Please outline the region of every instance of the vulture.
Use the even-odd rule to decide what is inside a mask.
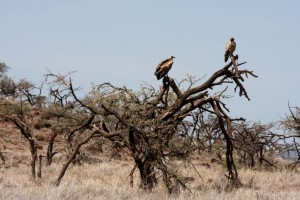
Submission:
[[[231,56],[232,56],[234,51],[235,51],[236,47],[236,42],[235,44],[234,38],[230,38],[230,40],[227,44],[225,49],[225,53],[224,58],[225,56],[225,62],[227,62],[227,61],[230,55]]]
[[[156,77],[157,75],[157,80],[160,80],[162,77],[166,76],[169,71],[172,67],[173,63],[173,58],[176,58],[173,56],[169,56],[171,57],[159,63],[154,74]]]

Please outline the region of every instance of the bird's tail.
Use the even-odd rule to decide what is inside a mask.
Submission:
[[[162,74],[157,74],[157,80],[159,80],[163,77]]]
[[[224,56],[225,58],[225,62],[227,62],[229,57],[229,55],[227,51]]]

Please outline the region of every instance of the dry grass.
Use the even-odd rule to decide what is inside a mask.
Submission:
[[[21,164],[17,167],[4,168],[0,168],[0,199],[73,199],[173,199],[269,199],[300,199],[300,176],[298,173],[285,171],[279,172],[256,171],[248,170],[240,170],[240,177],[245,186],[238,189],[232,189],[228,186],[227,181],[224,176],[225,172],[221,167],[216,165],[210,168],[200,165],[199,160],[195,165],[202,177],[203,183],[191,165],[185,164],[180,164],[182,177],[196,177],[195,181],[188,183],[191,192],[186,190],[176,195],[168,196],[166,190],[161,183],[155,190],[147,193],[140,190],[138,186],[138,172],[135,173],[134,183],[134,187],[130,187],[128,175],[132,167],[132,163],[128,161],[105,161],[97,164],[77,166],[70,166],[59,188],[52,185],[59,172],[61,165],[55,164],[49,167],[44,167],[42,180],[33,181],[29,179],[29,166]]]
[[[225,177],[226,171],[221,165],[214,163],[208,166],[204,165],[204,158],[196,158],[193,162],[195,167],[202,177],[200,178],[192,166],[187,163],[179,162],[173,163],[174,170],[179,169],[182,177],[195,177],[195,180],[187,183],[191,191],[185,190],[178,194],[169,196],[165,187],[161,183],[151,192],[145,192],[139,189],[139,179],[137,170],[134,175],[134,186],[130,187],[130,180],[128,176],[133,166],[133,162],[129,160],[110,160],[99,153],[92,156],[98,157],[101,156],[102,163],[86,164],[79,166],[71,165],[67,171],[59,187],[54,186],[53,183],[57,177],[64,161],[56,158],[54,164],[49,167],[43,166],[42,179],[34,181],[30,179],[29,152],[27,141],[20,137],[20,133],[16,129],[0,128],[0,150],[6,158],[6,162],[4,166],[0,158],[0,200],[29,199],[33,200],[56,199],[139,199],[201,199],[222,199],[241,200],[258,199],[262,200],[275,199],[300,199],[300,173],[281,170],[271,172],[267,171],[260,171],[241,169],[239,171],[240,179],[244,185],[240,188],[236,189],[229,187]],[[38,143],[45,147],[38,151],[45,155],[46,146],[47,142],[42,140]]]

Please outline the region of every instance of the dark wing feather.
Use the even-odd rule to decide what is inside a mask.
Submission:
[[[225,62],[227,62],[229,57],[229,51],[226,51],[224,56],[225,58]]]
[[[170,60],[169,62],[165,63],[163,64],[165,65],[160,66],[156,72],[155,71],[155,75],[156,75],[158,80],[165,76],[169,71],[172,67],[173,62]]]
[[[156,71],[158,71],[160,67],[169,61],[170,61],[170,58],[166,59],[159,63],[156,68]]]

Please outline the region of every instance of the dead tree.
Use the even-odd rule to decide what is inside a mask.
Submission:
[[[285,148],[283,153],[292,153],[294,154],[293,158],[295,162],[288,166],[292,168],[292,170],[295,169],[298,164],[300,164],[300,113],[300,108],[298,107],[291,107],[289,104],[288,108],[289,107],[290,114],[286,116],[286,118],[281,120],[280,123],[281,127],[286,131],[286,133],[281,135],[276,135],[280,138],[278,139],[284,140],[286,144],[286,148]]]
[[[30,128],[30,123],[26,120],[24,116],[16,116],[12,115],[14,116],[5,116],[5,118],[12,122],[17,126],[20,131],[20,132],[25,138],[29,143],[30,150],[31,156],[31,175],[34,180],[36,177],[36,169],[37,151],[37,144],[35,139],[33,135],[33,130],[31,126]]]
[[[294,148],[295,153],[296,151],[296,157],[295,162],[289,165],[289,168],[290,166],[292,170],[296,169],[296,166],[300,164],[300,147],[299,143],[297,143],[295,138],[293,138]]]
[[[35,118],[38,117],[35,111],[35,103],[33,98],[34,94],[35,86],[31,83],[25,80],[21,80],[18,86],[16,91],[15,98],[11,100],[7,99],[2,109],[0,114],[1,118],[9,122],[12,122],[19,130],[22,136],[28,141],[30,150],[31,158],[31,163],[30,161],[31,169],[31,175],[34,180],[36,177],[36,173],[37,147],[37,142],[34,135],[34,130]]]
[[[298,107],[293,107],[289,106],[290,115],[286,116],[286,118],[282,120],[281,121],[281,126],[288,132],[287,136],[291,136],[298,137],[300,138],[300,108]]]
[[[181,120],[187,116],[190,112],[198,108],[203,108],[203,106],[209,104],[211,109],[207,111],[215,114],[218,120],[220,128],[224,136],[227,145],[226,150],[226,161],[229,174],[228,176],[232,179],[238,179],[238,174],[234,163],[233,156],[233,146],[231,138],[231,134],[232,130],[231,120],[225,112],[229,110],[225,106],[225,105],[221,100],[222,95],[225,90],[217,94],[212,96],[208,95],[208,89],[211,89],[216,86],[228,83],[236,83],[236,88],[234,89],[239,89],[239,94],[240,96],[244,95],[249,101],[250,99],[242,83],[243,79],[242,75],[246,75],[246,77],[249,75],[256,77],[251,71],[246,70],[242,70],[238,71],[238,77],[229,69],[233,64],[238,66],[234,61],[238,58],[234,58],[233,61],[220,70],[216,72],[205,82],[199,86],[193,87],[184,92],[180,92],[174,81],[168,77],[164,78],[164,82],[171,87],[176,94],[177,98],[175,102],[169,107],[159,116],[159,120],[164,121],[168,121]],[[208,110],[205,107],[204,110]]]
[[[130,151],[140,175],[141,181],[140,187],[146,190],[152,190],[158,182],[157,172],[160,171],[169,193],[177,191],[179,185],[186,189],[185,183],[180,179],[178,175],[170,166],[171,158],[177,158],[183,155],[190,153],[190,150],[180,151],[176,151],[170,147],[170,141],[177,136],[181,129],[183,120],[189,117],[195,111],[207,112],[216,116],[219,128],[224,137],[226,145],[226,163],[228,171],[228,177],[234,183],[238,182],[238,173],[236,169],[233,157],[232,126],[232,121],[237,119],[232,119],[227,115],[228,110],[222,100],[224,93],[228,91],[226,87],[212,94],[208,92],[224,85],[236,85],[235,90],[239,90],[239,95],[250,99],[242,83],[244,80],[244,76],[249,76],[257,77],[252,71],[244,70],[239,70],[237,77],[235,71],[230,68],[234,65],[239,66],[245,63],[236,64],[237,57],[233,57],[232,61],[224,67],[217,71],[203,83],[199,85],[199,81],[189,81],[189,86],[187,90],[181,90],[179,85],[170,77],[164,77],[162,86],[158,91],[150,85],[146,85],[142,87],[141,91],[135,92],[125,87],[116,87],[107,82],[94,87],[92,91],[83,99],[77,98],[72,84],[72,80],[67,76],[49,74],[48,76],[54,79],[68,90],[79,107],[84,110],[85,116],[85,121],[89,122],[85,128],[85,130],[91,129],[89,134],[93,133],[90,125],[97,129],[101,136],[113,141],[117,141],[123,144]],[[100,120],[88,120],[90,115],[95,115]]]
[[[270,166],[277,168],[270,160],[266,158],[265,154],[267,153],[271,154],[275,154],[277,149],[278,144],[277,141],[276,134],[274,134],[270,131],[273,127],[273,124],[266,124],[264,125],[259,123],[255,123],[251,124],[247,122],[244,122],[235,124],[234,125],[233,137],[234,145],[240,158],[245,166],[252,168],[256,166],[257,162],[262,168],[263,162]]]
[[[87,143],[96,133],[96,131],[92,132],[89,135],[76,145],[73,151],[66,162],[63,166],[57,179],[55,182],[55,184],[57,187],[60,183],[68,167],[72,162],[75,158],[81,146]]]
[[[111,138],[121,136],[121,133],[119,132],[108,133],[105,131],[96,127],[96,126],[91,124],[93,119],[94,119],[94,115],[91,115],[91,117],[85,124],[81,125],[82,126],[78,129],[81,129],[87,126],[88,128],[84,130],[85,134],[81,134],[81,137],[83,137],[75,146],[72,152],[68,158],[68,160],[64,163],[59,175],[55,182],[56,187],[57,186],[59,185],[67,170],[69,166],[75,159],[81,147],[87,143],[97,135],[99,137]]]

